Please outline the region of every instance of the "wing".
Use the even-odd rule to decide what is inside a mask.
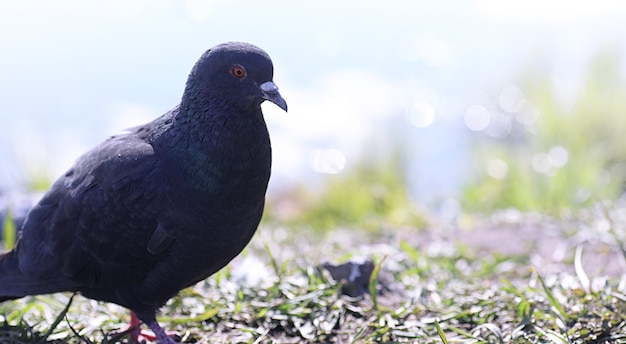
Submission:
[[[131,133],[111,138],[80,158],[72,169],[57,181],[36,207],[29,213],[18,244],[20,269],[26,273],[42,276],[61,273],[69,279],[86,285],[103,287],[126,285],[142,280],[146,274],[166,252],[173,239],[158,222],[167,208],[167,201],[160,190],[162,182],[160,164],[150,144],[138,134],[140,129]]]

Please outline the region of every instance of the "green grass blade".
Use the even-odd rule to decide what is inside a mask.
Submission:
[[[447,344],[449,343],[447,338],[437,319],[436,318],[434,323],[437,330],[437,332],[443,344]]]
[[[386,256],[383,257],[375,266],[370,276],[368,288],[370,293],[373,304],[373,306],[377,313],[380,319],[381,311],[379,306],[377,297],[378,293],[377,287],[378,283],[378,278],[381,268]]]
[[[270,259],[270,262],[273,269],[277,277],[279,277],[283,275],[283,271],[279,265],[276,259],[272,253],[270,248],[268,244],[265,242],[263,242],[263,246]]]
[[[219,308],[210,308],[203,313],[199,315],[192,317],[165,318],[159,317],[159,321],[164,320],[172,324],[185,324],[189,323],[196,322],[196,323],[205,321],[214,317],[219,313]]]
[[[2,224],[3,236],[2,235],[5,250],[9,251],[14,247],[16,239],[17,231],[10,209],[6,213]]]
[[[545,293],[549,303],[552,307],[556,314],[558,315],[566,324],[569,318],[565,310],[561,304],[556,298],[553,293],[548,287],[545,282],[541,275],[537,273],[537,276],[540,282]]]

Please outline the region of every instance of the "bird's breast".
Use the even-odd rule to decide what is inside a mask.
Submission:
[[[200,150],[192,151],[182,160],[172,161],[168,178],[168,197],[175,207],[180,208],[183,213],[188,213],[191,218],[209,222],[232,222],[252,211],[256,211],[263,204],[270,175],[271,163],[271,151],[269,147],[258,147],[252,149],[233,151]]]

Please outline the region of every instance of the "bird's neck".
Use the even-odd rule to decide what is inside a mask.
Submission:
[[[271,150],[269,136],[261,111],[253,114],[244,114],[226,109],[217,113],[210,110],[213,106],[192,107],[182,104],[173,118],[171,126],[164,135],[170,138],[162,141],[166,147],[157,147],[167,168],[178,172],[171,174],[182,180],[175,181],[187,189],[210,195],[221,195],[238,191],[256,193],[265,193],[270,172],[271,162]]]

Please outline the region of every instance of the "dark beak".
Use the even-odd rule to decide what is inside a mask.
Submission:
[[[265,99],[277,105],[287,113],[287,103],[280,94],[277,86],[271,81],[269,81],[261,84],[260,88],[264,95],[264,99]]]

